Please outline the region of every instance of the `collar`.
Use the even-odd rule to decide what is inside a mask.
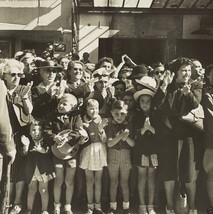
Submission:
[[[88,123],[95,122],[93,123],[97,124],[101,123],[102,119],[99,114],[96,118],[92,119],[87,116],[89,115],[85,115],[84,118],[84,122]]]
[[[127,125],[128,123],[126,120],[122,123],[121,124],[117,123],[113,118],[112,123],[112,124],[117,125]]]
[[[36,140],[32,139],[36,146],[37,145],[38,145],[42,143],[44,139],[43,136],[40,140]]]

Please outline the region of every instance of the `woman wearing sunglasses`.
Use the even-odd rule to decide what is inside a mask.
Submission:
[[[156,62],[158,63],[154,63],[152,66],[153,70],[153,75],[157,82],[157,86],[159,87],[164,77],[165,69],[164,65],[160,62]]]
[[[16,213],[17,209],[20,213],[21,207],[22,193],[24,188],[23,175],[23,168],[24,158],[22,155],[22,148],[20,140],[21,136],[26,133],[27,129],[27,125],[30,120],[30,115],[32,111],[33,107],[31,101],[31,95],[30,91],[31,89],[32,83],[28,83],[26,86],[20,85],[20,81],[23,76],[23,71],[24,67],[23,63],[20,62],[14,59],[7,59],[5,65],[2,69],[3,73],[3,79],[5,84],[7,88],[7,102],[9,113],[10,120],[14,141],[16,145],[17,152],[15,160],[12,166],[11,172],[11,180],[12,184],[15,184],[16,194],[14,204],[15,205],[11,212],[12,213]]]

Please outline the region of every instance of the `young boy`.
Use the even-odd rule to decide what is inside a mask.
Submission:
[[[117,194],[117,190],[119,179],[119,173],[120,175],[120,181],[122,189],[123,197],[123,209],[126,214],[130,213],[129,206],[129,179],[130,169],[132,168],[130,154],[131,147],[135,144],[131,137],[131,128],[126,120],[127,114],[127,105],[123,101],[119,100],[112,105],[111,112],[113,119],[106,128],[106,132],[108,140],[107,144],[109,148],[108,151],[108,166],[110,178],[110,209],[109,213],[115,213],[117,208],[117,204],[116,200]]]
[[[72,214],[71,207],[71,203],[73,194],[74,186],[74,179],[76,168],[76,163],[78,147],[79,143],[83,142],[87,137],[86,133],[83,129],[82,121],[79,113],[76,109],[77,105],[77,99],[74,95],[65,93],[60,100],[58,104],[56,112],[55,112],[48,116],[48,119],[51,124],[52,131],[55,143],[56,144],[52,147],[53,157],[53,162],[55,167],[56,177],[54,183],[54,214],[60,214],[60,210],[61,204],[60,205],[61,193],[61,186],[65,180],[66,191],[66,196],[64,209],[66,214]]]

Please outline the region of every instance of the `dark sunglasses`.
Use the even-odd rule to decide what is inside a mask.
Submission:
[[[162,74],[160,75],[164,74],[164,71],[159,71],[161,72],[157,71],[153,73],[157,74],[156,75]]]
[[[23,73],[8,73],[8,76],[9,74],[12,78],[13,77],[17,76],[21,78],[25,76],[24,75]]]

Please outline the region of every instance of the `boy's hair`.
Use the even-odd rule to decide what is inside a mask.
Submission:
[[[115,101],[112,105],[111,111],[112,109],[112,111],[116,109],[120,109],[118,110],[125,109],[127,111],[128,110],[128,106],[123,102],[125,101],[119,100]]]
[[[75,100],[76,102],[76,104],[78,104],[78,100],[77,100],[76,96],[72,95],[74,94],[64,93],[62,97],[61,98],[61,99],[65,99],[71,101]]]
[[[89,99],[88,98],[86,105],[86,107],[90,106],[94,104],[97,104],[99,107],[99,102],[95,99],[91,99],[93,98]]]
[[[46,122],[44,120],[36,119],[32,119],[30,123],[29,122],[29,127],[34,126],[40,126],[42,129],[43,132],[46,126]]]
[[[128,90],[124,92],[124,96],[128,96],[133,98],[134,100],[134,93],[132,91]]]

